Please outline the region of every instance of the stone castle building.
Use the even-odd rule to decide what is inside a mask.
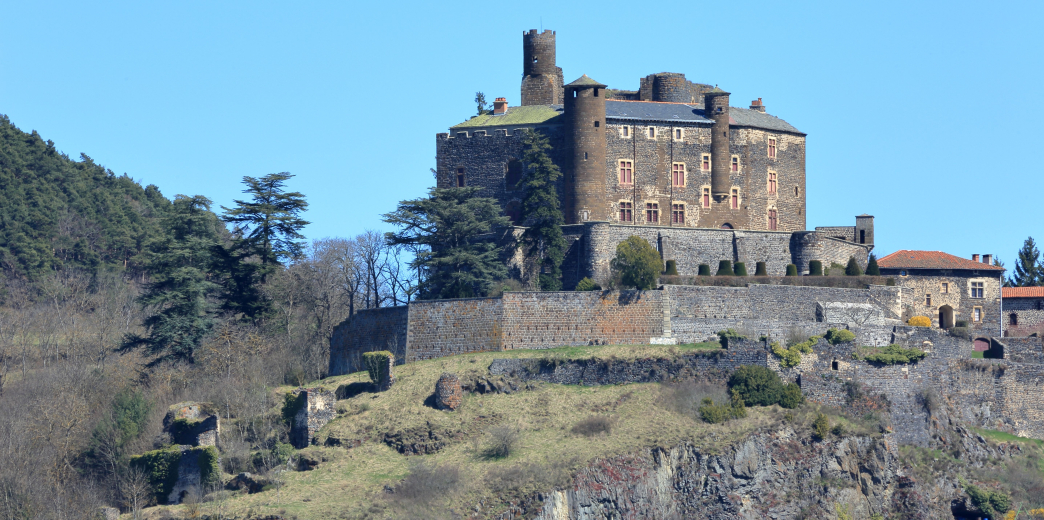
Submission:
[[[767,262],[770,274],[782,275],[788,262],[807,272],[809,259],[843,263],[853,256],[864,266],[873,244],[873,216],[858,216],[855,226],[832,227],[806,231],[806,134],[769,112],[760,98],[745,108],[730,106],[730,93],[713,86],[690,82],[681,73],[660,73],[641,78],[638,91],[614,90],[586,75],[566,85],[562,69],[556,65],[555,32],[523,32],[523,74],[520,106],[510,106],[506,98],[496,98],[492,112],[471,118],[437,135],[437,187],[481,186],[483,195],[497,199],[507,215],[520,225],[521,180],[523,173],[521,132],[534,129],[548,136],[553,147],[552,158],[564,173],[559,188],[570,247],[565,286],[582,277],[602,278],[617,243],[636,233],[650,240],[666,259],[676,259],[680,274],[695,274],[698,264],[716,266],[719,260]]]
[[[1044,335],[1044,287],[1005,287],[1001,289],[1003,297],[1003,318],[1005,336],[1026,336],[1033,334]]]

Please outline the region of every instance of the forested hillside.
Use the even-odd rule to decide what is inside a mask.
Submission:
[[[37,132],[27,133],[14,126],[6,115],[0,115],[0,264],[6,277],[24,277],[35,279],[56,268],[75,267],[93,271],[103,264],[118,264],[135,269],[144,245],[157,231],[157,218],[171,204],[154,185],[143,187],[126,175],[119,176],[82,154],[79,162],[58,151],[52,141],[43,139]]]

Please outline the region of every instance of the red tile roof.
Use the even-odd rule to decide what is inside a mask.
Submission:
[[[899,250],[878,260],[878,264],[880,268],[933,269],[1003,271],[1003,268],[959,257],[938,251]]]
[[[1002,287],[1002,298],[1044,298],[1044,287]]]

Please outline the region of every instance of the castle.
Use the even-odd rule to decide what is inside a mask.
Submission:
[[[832,226],[806,231],[805,134],[783,120],[767,113],[761,98],[746,108],[730,107],[730,94],[714,86],[689,82],[682,73],[659,73],[641,79],[638,91],[613,90],[586,75],[564,85],[562,69],[556,65],[555,32],[523,32],[523,73],[520,106],[510,106],[505,97],[497,98],[491,113],[478,115],[437,135],[437,187],[475,186],[482,188],[481,195],[495,198],[508,216],[520,226],[520,181],[523,175],[521,133],[532,129],[548,136],[553,147],[552,158],[564,173],[559,186],[569,250],[563,267],[565,288],[572,288],[581,277],[603,280],[608,277],[608,264],[617,244],[632,235],[642,236],[656,246],[665,260],[676,260],[680,275],[696,274],[699,264],[716,266],[720,260],[766,262],[769,275],[782,275],[790,262],[806,273],[811,259],[844,264],[852,256],[864,267],[874,242],[873,216],[859,215],[854,226]]]

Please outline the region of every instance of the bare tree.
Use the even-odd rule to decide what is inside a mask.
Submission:
[[[365,308],[380,308],[386,297],[385,284],[389,252],[389,248],[382,233],[369,230],[355,238],[358,245],[358,257],[366,272],[366,278],[364,282],[364,296]]]
[[[133,520],[142,520],[141,510],[149,504],[154,496],[154,492],[150,484],[148,476],[145,471],[137,467],[132,467],[127,468],[123,473],[119,481],[119,489],[125,505],[131,512]]]

